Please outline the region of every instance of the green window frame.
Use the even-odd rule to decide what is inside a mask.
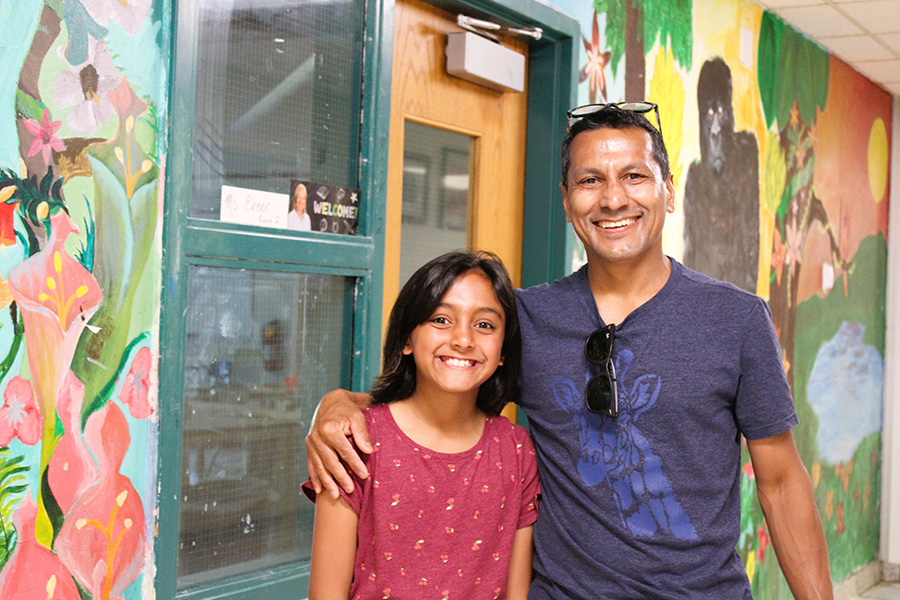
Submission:
[[[308,587],[309,563],[266,570],[179,592],[176,581],[179,539],[179,504],[181,491],[184,366],[183,314],[187,306],[187,271],[198,265],[337,275],[356,278],[350,364],[352,388],[365,390],[379,370],[381,335],[385,217],[393,23],[393,0],[371,0],[366,3],[358,178],[362,192],[358,236],[278,237],[278,231],[191,218],[192,141],[195,100],[196,52],[193,46],[197,28],[189,0],[175,3],[172,25],[169,136],[164,211],[160,353],[159,524],[155,548],[157,571],[155,586],[157,597],[186,599],[237,598],[248,600],[298,597],[298,590]],[[535,0],[481,0],[437,1],[433,4],[447,10],[518,26],[531,25],[543,28],[543,39],[531,43],[526,160],[523,285],[531,285],[564,276],[571,251],[558,184],[560,177],[557,154],[547,148],[558,148],[565,131],[565,111],[575,103],[581,31],[577,21]],[[268,243],[265,259],[254,256],[262,236]]]

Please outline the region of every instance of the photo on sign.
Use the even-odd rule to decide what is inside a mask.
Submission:
[[[291,180],[291,208],[288,218],[288,229],[300,229],[303,224],[302,216],[291,217],[299,209],[294,206],[305,204],[305,217],[309,218],[306,228],[314,231],[350,235],[358,234],[359,190],[296,180]]]
[[[301,181],[291,180],[289,211],[287,217],[287,228],[300,231],[311,231],[311,221],[309,213],[309,195],[307,185]]]

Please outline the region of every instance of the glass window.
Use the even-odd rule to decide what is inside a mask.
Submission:
[[[466,249],[468,242],[467,228],[470,215],[470,149],[474,144],[474,139],[466,135],[410,121],[405,123],[400,268],[400,287],[426,261],[449,251]]]
[[[179,589],[281,564],[309,560],[314,505],[301,496],[300,485],[307,477],[303,439],[316,404],[327,390],[349,386],[348,360],[352,326],[352,279],[338,276],[193,266],[188,271],[189,308],[185,322],[185,373],[178,576]]]
[[[363,0],[333,1],[269,0],[261,4],[250,0],[199,0],[199,19],[197,39],[196,109],[193,138],[193,193],[191,216],[219,220],[221,186],[226,185],[288,195],[291,178],[313,181],[358,189],[358,170],[362,50],[365,4]]]
[[[185,158],[171,161],[166,203],[175,209],[168,216],[163,276],[168,283],[163,311],[161,346],[169,348],[160,362],[160,399],[177,419],[161,419],[160,455],[181,457],[175,469],[161,458],[158,595],[192,600],[305,597],[308,580],[314,505],[301,496],[300,486],[307,479],[304,440],[317,401],[331,388],[359,386],[371,366],[370,345],[354,329],[354,314],[364,315],[369,301],[365,292],[374,271],[371,233],[360,235],[291,234],[285,229],[260,230],[250,222],[220,213],[223,187],[248,189],[245,199],[284,201],[286,218],[292,181],[316,183],[315,192],[360,189],[360,136],[367,6],[365,0],[182,0],[178,2],[173,106],[189,108],[170,111],[170,155]],[[357,194],[361,211],[372,210]],[[360,317],[358,326],[373,329]]]

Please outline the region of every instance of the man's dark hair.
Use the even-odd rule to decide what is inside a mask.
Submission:
[[[664,177],[669,174],[669,160],[665,144],[660,131],[656,129],[644,115],[647,114],[619,108],[614,106],[607,107],[574,120],[563,141],[561,151],[561,173],[563,187],[568,188],[567,176],[571,163],[570,151],[572,142],[577,135],[586,131],[604,128],[618,129],[637,128],[647,131],[650,135],[652,142],[652,151],[654,158],[658,164]]]
[[[503,363],[479,389],[475,406],[485,414],[497,415],[508,402],[515,399],[521,360],[521,336],[513,287],[503,262],[494,254],[484,251],[471,252],[451,252],[435,258],[416,271],[401,290],[391,312],[383,347],[382,372],[371,391],[374,404],[384,404],[408,398],[414,393],[416,386],[416,366],[413,356],[403,354],[403,350],[415,328],[428,320],[456,280],[469,273],[476,273],[483,276],[490,282],[496,297],[505,314],[504,338],[501,351]]]

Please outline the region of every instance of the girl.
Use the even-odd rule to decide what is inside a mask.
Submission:
[[[528,433],[498,414],[515,395],[521,355],[516,305],[508,273],[494,254],[454,252],[436,258],[418,270],[403,287],[391,313],[383,350],[383,371],[372,390],[373,404],[367,411],[367,423],[375,451],[364,456],[370,477],[365,480],[354,479],[354,491],[335,500],[327,493],[317,494],[309,600],[352,599],[433,599],[437,600],[526,599],[531,576],[532,526],[537,517],[538,476],[534,451]]]

